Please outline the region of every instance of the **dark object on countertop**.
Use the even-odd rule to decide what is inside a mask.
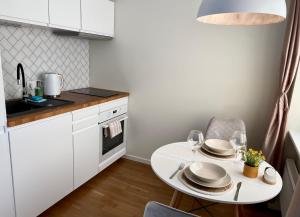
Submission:
[[[45,99],[41,96],[33,96],[27,100],[30,100],[28,101],[40,103],[44,101],[46,101],[46,99]]]
[[[17,79],[18,85],[21,85],[20,76],[20,72],[22,76],[22,84],[23,92],[22,90],[23,96],[24,97],[26,93],[25,92],[25,88],[26,84],[25,80],[25,76],[23,67],[21,63],[18,63],[17,68]]]
[[[37,96],[43,96],[43,91],[42,82],[38,80],[36,83],[35,94]]]
[[[115,91],[107,90],[103,89],[91,88],[83,88],[79,89],[71,90],[70,92],[81,94],[95,96],[107,98],[108,97],[114,96],[119,94],[119,92]]]
[[[33,113],[40,110],[52,108],[67,105],[74,103],[74,102],[66,100],[54,99],[47,99],[46,101],[42,102],[34,102],[22,99],[17,99],[15,100],[7,100],[6,103],[6,107],[7,117],[12,117]]]
[[[24,71],[23,67],[21,63],[20,62],[17,66],[17,79],[18,85],[21,85],[20,77],[20,73],[21,71],[22,79],[22,87],[25,88],[25,78]]]
[[[46,108],[53,107],[54,107],[66,105],[73,104],[74,102],[66,100],[56,99],[49,99],[51,98],[47,99],[46,101],[42,102],[28,102],[33,105],[37,105],[43,107],[48,107]]]

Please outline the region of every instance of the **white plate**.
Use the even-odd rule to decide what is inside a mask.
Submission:
[[[199,179],[205,182],[215,182],[219,180],[224,178],[226,175],[227,174],[225,169],[218,165],[212,163],[204,162],[195,162],[195,163],[190,164],[188,168],[191,173]]]
[[[193,174],[189,169],[188,166],[183,172],[186,177],[187,178],[194,183],[201,186],[211,188],[223,188],[231,184],[232,181],[230,175],[228,174],[222,179],[215,182],[205,182],[201,180],[200,180],[195,176]]]
[[[214,159],[220,161],[231,161],[235,159],[236,159],[235,155],[225,156],[220,156],[213,154],[207,153],[209,152],[202,148],[203,146],[198,150],[200,154],[208,158]]]
[[[206,151],[212,154],[219,156],[225,156],[223,157],[227,156],[231,156],[235,154],[235,150],[234,149],[227,151],[223,153],[219,153],[215,152],[208,147],[207,146],[206,144],[203,144],[202,148]]]
[[[216,139],[209,139],[205,141],[205,145],[211,150],[214,152],[222,154],[227,153],[231,151],[234,151],[234,149],[233,145],[229,142],[224,140]]]
[[[222,195],[232,190],[234,185],[232,184],[234,183],[230,183],[228,186],[228,189],[226,191],[218,192],[208,191],[200,189],[195,186],[190,184],[185,180],[183,176],[184,176],[182,172],[178,173],[178,177],[177,175],[179,181],[185,185],[185,186],[194,191],[202,194],[216,196]]]

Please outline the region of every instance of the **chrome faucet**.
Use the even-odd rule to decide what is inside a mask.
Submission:
[[[24,71],[23,67],[21,63],[20,62],[17,66],[17,79],[18,85],[21,85],[20,74],[21,71],[22,80],[23,96],[24,98],[25,94],[25,84],[26,86],[25,82],[25,78]]]

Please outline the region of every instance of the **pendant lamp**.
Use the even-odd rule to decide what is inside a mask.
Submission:
[[[286,17],[286,4],[285,0],[203,0],[200,6],[198,13],[197,20],[201,22],[210,24],[227,25],[257,25],[277,23],[284,21]]]

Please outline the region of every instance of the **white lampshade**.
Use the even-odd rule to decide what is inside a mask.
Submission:
[[[286,17],[286,4],[285,0],[203,0],[198,13],[197,20],[204,23],[224,25],[255,25],[268,24],[282,22]]]

